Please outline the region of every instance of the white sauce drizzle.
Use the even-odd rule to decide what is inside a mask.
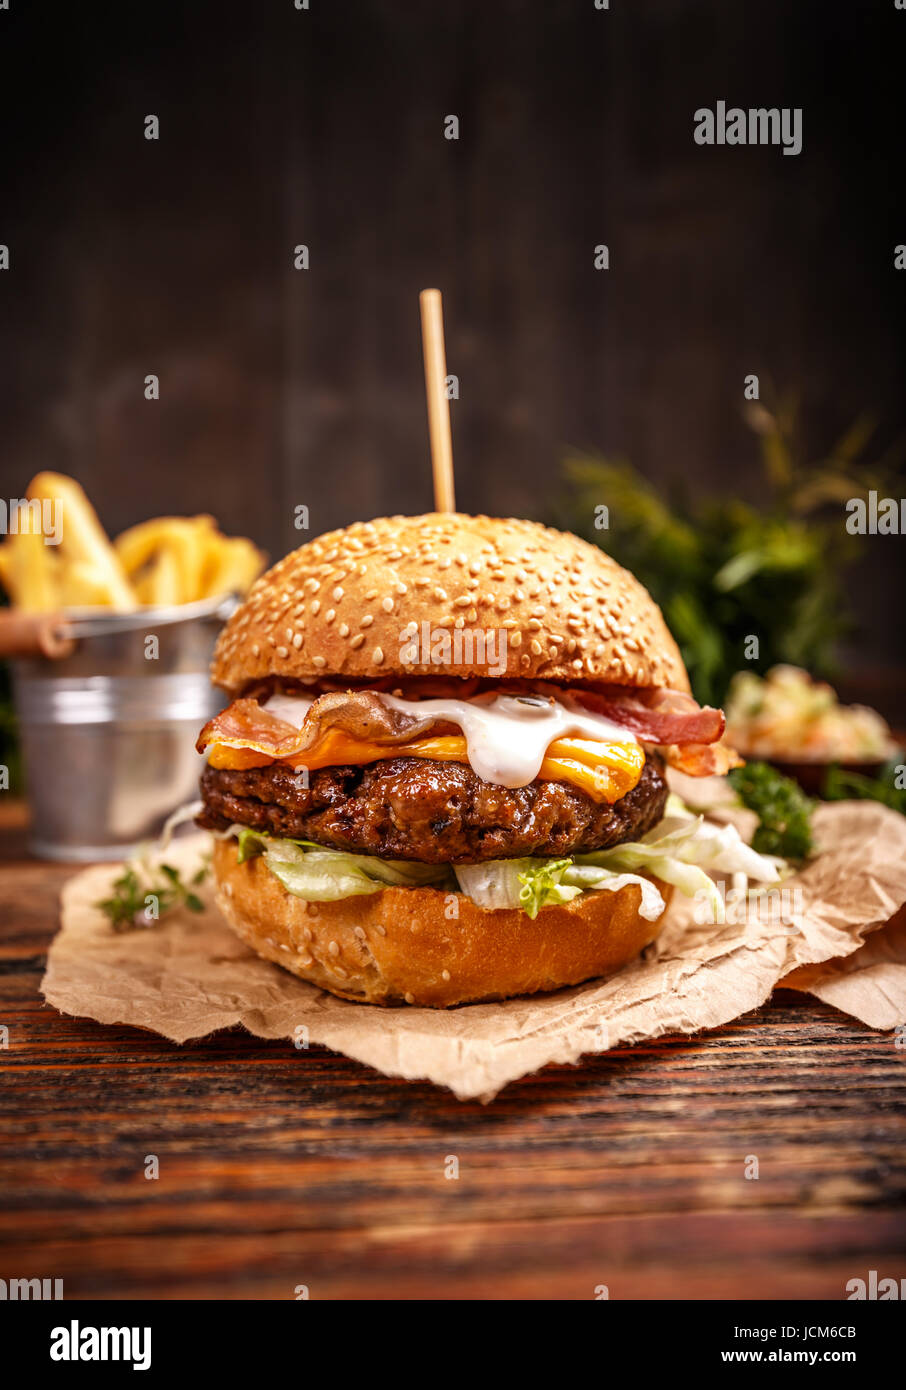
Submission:
[[[377,696],[391,709],[420,717],[431,714],[439,721],[459,726],[466,739],[468,763],[483,781],[510,788],[528,785],[537,778],[548,747],[556,739],[570,735],[608,742],[637,743],[634,734],[603,716],[584,709],[567,695],[560,702],[539,696],[500,695],[484,701],[449,698],[407,700],[381,693]],[[265,705],[270,712],[299,728],[314,697],[303,695],[272,695]]]

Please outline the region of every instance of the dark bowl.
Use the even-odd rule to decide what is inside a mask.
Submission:
[[[767,759],[751,759],[767,762],[785,776],[797,782],[807,794],[813,797],[822,797],[828,769],[836,765],[842,772],[858,774],[871,779],[877,778],[896,754],[892,753],[889,757],[880,760],[846,761],[842,762],[781,760],[773,758]],[[892,735],[901,752],[906,746],[906,736],[895,730]]]

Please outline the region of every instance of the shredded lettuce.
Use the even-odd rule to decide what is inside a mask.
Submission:
[[[615,871],[635,871],[640,869],[665,882],[671,883],[687,897],[702,894],[715,910],[719,910],[720,898],[716,884],[707,871],[743,875],[763,882],[776,883],[780,878],[777,859],[755,853],[741,838],[732,824],[719,825],[706,821],[700,816],[690,816],[684,813],[669,816],[639,841],[575,857],[576,865],[590,865]]]
[[[491,910],[522,908],[530,918],[535,918],[542,907],[568,902],[583,891],[582,887],[565,884],[562,878],[572,863],[571,859],[522,858],[509,860],[486,861],[477,865],[454,865],[454,872],[462,890],[477,906]]]
[[[544,907],[568,902],[585,892],[616,891],[632,883],[641,887],[640,916],[654,922],[665,911],[664,899],[652,877],[671,884],[689,898],[701,894],[717,913],[721,899],[711,872],[732,876],[736,884],[752,879],[764,883],[778,883],[787,867],[784,860],[757,853],[741,839],[734,825],[709,823],[676,801],[669,804],[667,818],[639,841],[565,858],[523,858],[449,867],[386,859],[329,849],[309,841],[276,839],[244,827],[238,831],[239,863],[259,854],[288,892],[310,901],[332,901],[358,894],[371,894],[386,886],[432,886],[461,891],[478,906],[490,910],[521,908],[533,920]]]
[[[273,838],[245,828],[238,835],[238,859],[240,863],[262,853],[268,868],[291,895],[315,902],[336,901],[350,896],[374,893],[387,886],[445,885],[450,877],[448,867],[402,861],[388,860],[330,849],[313,842]]]
[[[616,873],[602,867],[582,864],[571,858],[557,859],[526,858],[515,860],[489,861],[479,865],[455,866],[456,876],[463,890],[478,906],[488,909],[521,908],[533,920],[543,907],[565,903],[587,891],[616,891],[630,883],[637,883],[643,891],[639,913],[648,920],[655,920],[665,911],[664,899],[653,882],[639,875]]]

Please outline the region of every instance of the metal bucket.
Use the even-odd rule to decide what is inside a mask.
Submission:
[[[203,760],[193,747],[201,726],[224,704],[211,686],[208,668],[217,631],[237,602],[233,597],[164,609],[146,609],[133,614],[107,614],[96,610],[66,615],[66,630],[77,642],[74,652],[61,660],[23,659],[11,663],[31,814],[31,848],[38,857],[71,861],[120,858],[146,839],[157,837],[168,815],[179,805],[196,798]]]

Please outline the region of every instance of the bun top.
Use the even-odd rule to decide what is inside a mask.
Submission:
[[[219,636],[211,668],[213,682],[233,694],[266,678],[307,681],[335,675],[357,681],[390,676],[502,676],[500,655],[494,668],[488,654],[505,646],[507,677],[564,683],[593,682],[689,690],[688,675],[658,607],[640,583],[604,552],[577,537],[529,521],[438,513],[384,518],[327,533],[293,551],[258,579]]]

